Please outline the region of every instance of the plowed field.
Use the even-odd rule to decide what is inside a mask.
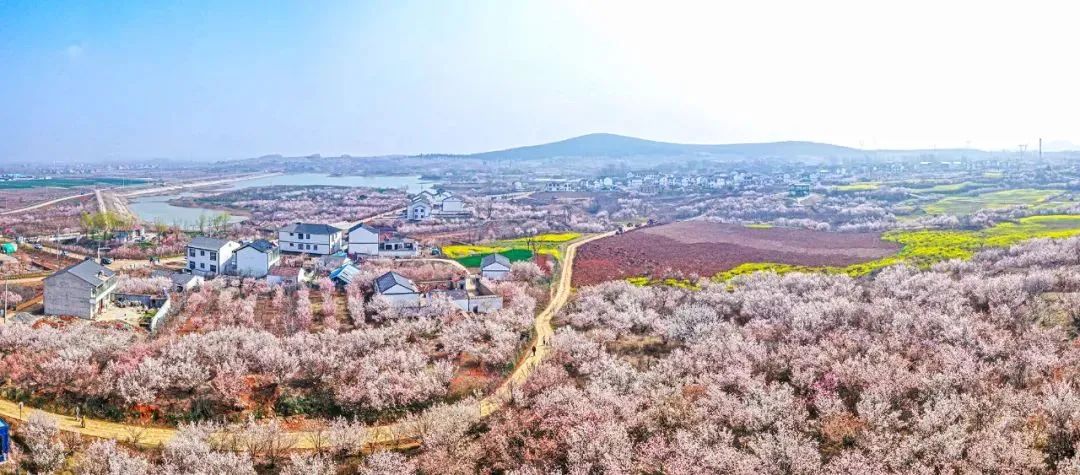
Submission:
[[[900,244],[882,240],[879,233],[834,233],[792,228],[754,228],[710,222],[690,221],[645,228],[588,243],[580,248],[574,265],[573,284],[579,286],[636,276],[665,277],[676,275],[711,276],[748,262],[764,262],[811,266],[844,266],[872,260],[894,254],[900,250]]]

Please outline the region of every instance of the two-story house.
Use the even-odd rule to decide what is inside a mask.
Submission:
[[[80,317],[86,319],[92,319],[106,308],[117,285],[117,278],[113,271],[90,258],[56,272],[44,280],[44,313],[51,315],[67,315]]]
[[[325,224],[313,224],[296,222],[278,229],[279,247],[283,252],[325,255],[335,253],[342,250],[343,230],[337,227]]]
[[[200,236],[194,238],[188,245],[186,255],[186,268],[190,273],[206,277],[222,274],[229,274],[234,273],[235,269],[234,253],[242,246],[238,243],[230,240]]]
[[[239,276],[260,278],[265,276],[269,273],[270,269],[277,265],[281,257],[278,246],[273,243],[264,239],[259,239],[244,245],[235,252],[235,274]]]

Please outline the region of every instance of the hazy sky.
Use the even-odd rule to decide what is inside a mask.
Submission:
[[[582,1],[282,2],[53,2],[0,0],[0,160],[144,158],[231,158],[270,154],[374,154],[483,151],[556,140],[592,132],[609,132],[667,141],[714,143],[784,140],[811,140],[871,148],[977,147],[995,149],[1035,143],[1038,137],[1080,143],[1080,67],[1075,2],[913,1],[740,1],[676,2]]]

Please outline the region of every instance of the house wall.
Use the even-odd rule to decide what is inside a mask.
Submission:
[[[341,250],[342,233],[326,234],[316,234],[294,233],[283,231],[279,231],[279,247],[281,251],[299,253],[303,253],[325,255],[332,254]]]
[[[260,278],[266,276],[272,266],[271,260],[273,253],[263,253],[251,247],[245,247],[237,251],[235,259],[236,264],[235,269],[235,273],[240,276],[255,277]]]
[[[44,297],[44,312],[49,315],[69,315],[89,319],[95,317],[97,309],[103,302],[107,302],[116,285],[114,281],[96,296],[92,294],[93,287],[88,283],[70,274],[65,273],[52,276],[45,280]]]
[[[227,273],[229,269],[235,251],[240,247],[239,243],[233,242],[229,242],[219,250],[215,251],[191,247],[187,247],[185,268],[197,275],[204,276],[210,276]]]
[[[384,292],[379,293],[395,304],[404,305],[419,305],[421,297],[419,293],[413,292],[399,285],[397,285]]]
[[[460,213],[464,211],[464,203],[461,199],[457,198],[448,198],[442,202],[442,208],[443,212],[448,213]]]
[[[484,277],[493,280],[502,280],[508,277],[509,269],[501,265],[494,264],[482,269],[481,274]]]
[[[374,255],[378,254],[379,242],[379,236],[375,233],[363,228],[357,228],[349,232],[348,241],[348,253],[353,254]]]
[[[488,295],[486,296],[469,296],[464,299],[454,300],[452,302],[466,312],[479,313],[490,313],[498,310],[503,307],[503,301],[501,296],[495,295]]]
[[[431,207],[425,202],[411,203],[407,210],[408,219],[413,220],[420,220],[427,219],[431,214]]]

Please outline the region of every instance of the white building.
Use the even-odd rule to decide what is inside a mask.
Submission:
[[[387,272],[375,280],[375,291],[380,295],[384,296],[392,302],[399,305],[420,305],[421,301],[421,295],[414,283],[409,279],[395,272]]]
[[[48,315],[69,315],[91,320],[106,309],[117,286],[116,273],[90,258],[57,272],[44,279],[44,312]]]
[[[280,250],[286,252],[324,255],[336,253],[341,250],[344,232],[339,228],[324,224],[313,224],[296,222],[283,227],[278,230]]]
[[[508,258],[504,255],[495,253],[484,256],[481,261],[481,275],[486,278],[493,280],[501,280],[506,278],[509,274],[511,264]]]
[[[235,264],[233,260],[234,252],[240,247],[239,243],[229,240],[199,236],[194,238],[188,245],[186,255],[186,269],[192,273],[204,277],[230,273]]]
[[[260,239],[244,245],[235,252],[235,274],[239,276],[260,278],[265,276],[269,273],[270,269],[277,265],[281,258],[279,249],[276,245],[264,239]]]
[[[464,200],[448,191],[441,191],[435,193],[425,190],[413,197],[406,210],[407,220],[418,221],[433,218],[450,218],[467,216],[469,212],[465,207]]]
[[[379,250],[380,234],[379,230],[368,225],[361,223],[349,229],[348,238],[348,253],[352,255],[377,255]]]

